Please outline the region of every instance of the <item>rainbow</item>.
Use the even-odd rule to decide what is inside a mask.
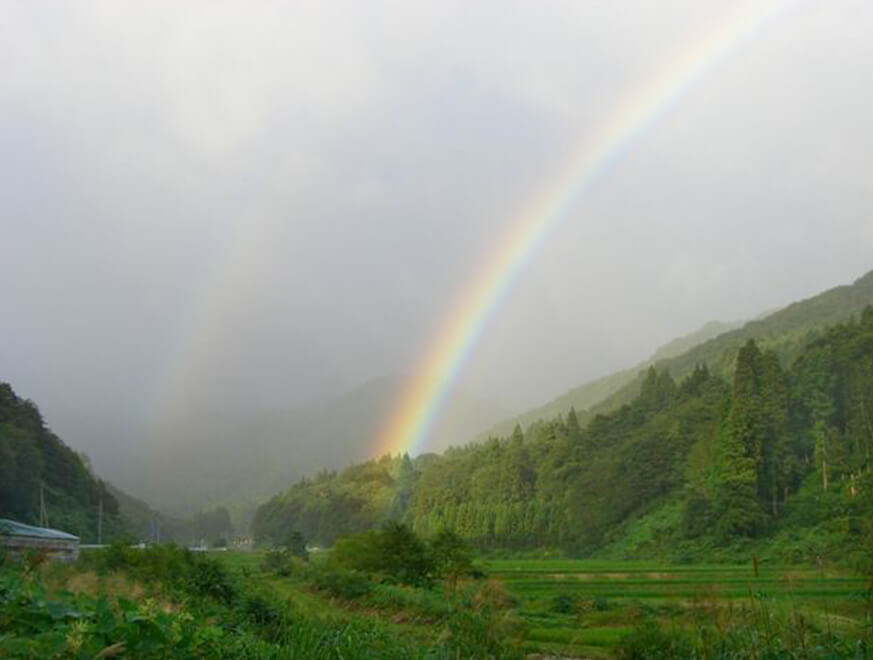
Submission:
[[[749,40],[789,6],[790,0],[749,4],[724,19],[715,29],[693,42],[644,84],[630,93],[600,128],[581,142],[550,182],[524,209],[512,224],[512,228],[490,252],[490,258],[461,297],[448,321],[440,328],[429,345],[377,440],[376,455],[420,452],[446,398],[495,311],[507,297],[515,281],[556,227],[568,218],[570,209],[663,113],[675,104],[691,86],[735,49]]]

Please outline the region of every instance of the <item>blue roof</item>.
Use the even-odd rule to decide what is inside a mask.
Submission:
[[[7,534],[14,536],[62,540],[73,540],[78,541],[80,537],[61,531],[48,528],[37,527],[6,519],[0,518],[0,536]]]

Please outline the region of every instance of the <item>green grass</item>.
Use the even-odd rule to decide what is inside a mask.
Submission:
[[[54,591],[42,591],[15,570],[0,575],[0,611],[0,627],[10,631],[0,635],[0,657],[30,657],[64,647],[81,632],[89,658],[113,644],[123,642],[133,649],[148,644],[155,654],[186,653],[212,658],[312,657],[337,658],[393,658],[522,657],[523,653],[547,653],[566,657],[605,658],[623,648],[624,657],[649,657],[679,643],[685,655],[657,657],[733,658],[752,657],[807,659],[870,656],[873,613],[873,589],[868,578],[839,571],[771,565],[762,566],[756,578],[748,565],[670,565],[654,562],[522,559],[485,562],[491,581],[467,581],[450,600],[439,584],[430,590],[393,584],[363,573],[339,572],[328,563],[293,561],[276,568],[259,553],[232,552],[196,555],[168,547],[136,552],[121,546],[86,557],[74,566],[48,566],[40,573]],[[101,594],[110,583],[116,594],[106,601]],[[167,610],[154,610],[155,603],[172,604]],[[76,583],[79,596],[63,591]],[[350,590],[359,580],[362,590]]]
[[[632,626],[615,626],[611,627],[589,628],[581,631],[576,638],[576,642],[585,645],[589,646],[612,647],[633,630]]]
[[[518,612],[530,626],[526,637],[529,648],[582,657],[598,657],[600,652],[612,648],[644,622],[656,622],[666,629],[682,629],[726,618],[729,613],[748,613],[765,606],[773,615],[803,614],[815,625],[840,627],[850,635],[862,630],[869,605],[870,579],[833,570],[761,564],[757,578],[751,564],[689,564],[671,565],[659,562],[555,559],[499,559],[486,562],[486,569],[491,576],[499,578],[518,601]]]
[[[655,622],[665,631],[691,631],[726,620],[733,621],[738,630],[766,615],[784,623],[800,616],[815,630],[833,630],[851,637],[862,633],[871,604],[870,579],[833,569],[761,564],[756,578],[752,564],[668,564],[664,562],[554,559],[493,559],[482,563],[489,576],[500,580],[515,599],[514,612],[526,626],[524,647],[527,652],[551,653],[568,657],[607,658],[623,639],[631,639],[639,626]],[[357,602],[341,603],[308,587],[302,577],[269,579],[276,592],[293,603],[294,610],[314,615],[338,612],[349,619],[378,618],[389,628],[411,639],[426,640],[440,634],[440,625],[430,625],[441,616],[441,592],[381,586]],[[228,553],[219,556],[240,571],[259,571],[261,554]]]

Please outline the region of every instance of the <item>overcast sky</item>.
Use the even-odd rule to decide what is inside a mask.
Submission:
[[[145,428],[185,407],[250,412],[319,400],[376,377],[410,371],[524,205],[555,177],[572,146],[614,111],[621,98],[655,74],[657,65],[725,21],[721,0],[474,2],[40,2],[0,0],[0,378],[37,402],[56,431],[75,446],[93,449],[95,428],[113,428],[113,443],[146,442]],[[743,319],[855,278],[873,267],[873,4],[866,0],[796,2],[711,69],[641,135],[622,158],[574,207],[522,274],[459,377],[464,387],[513,410],[540,403],[575,385],[646,358],[660,344],[710,321]]]

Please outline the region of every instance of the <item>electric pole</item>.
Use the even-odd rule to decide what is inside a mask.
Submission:
[[[40,481],[40,527],[48,527],[49,522],[47,512],[45,505],[44,490],[44,484]]]

